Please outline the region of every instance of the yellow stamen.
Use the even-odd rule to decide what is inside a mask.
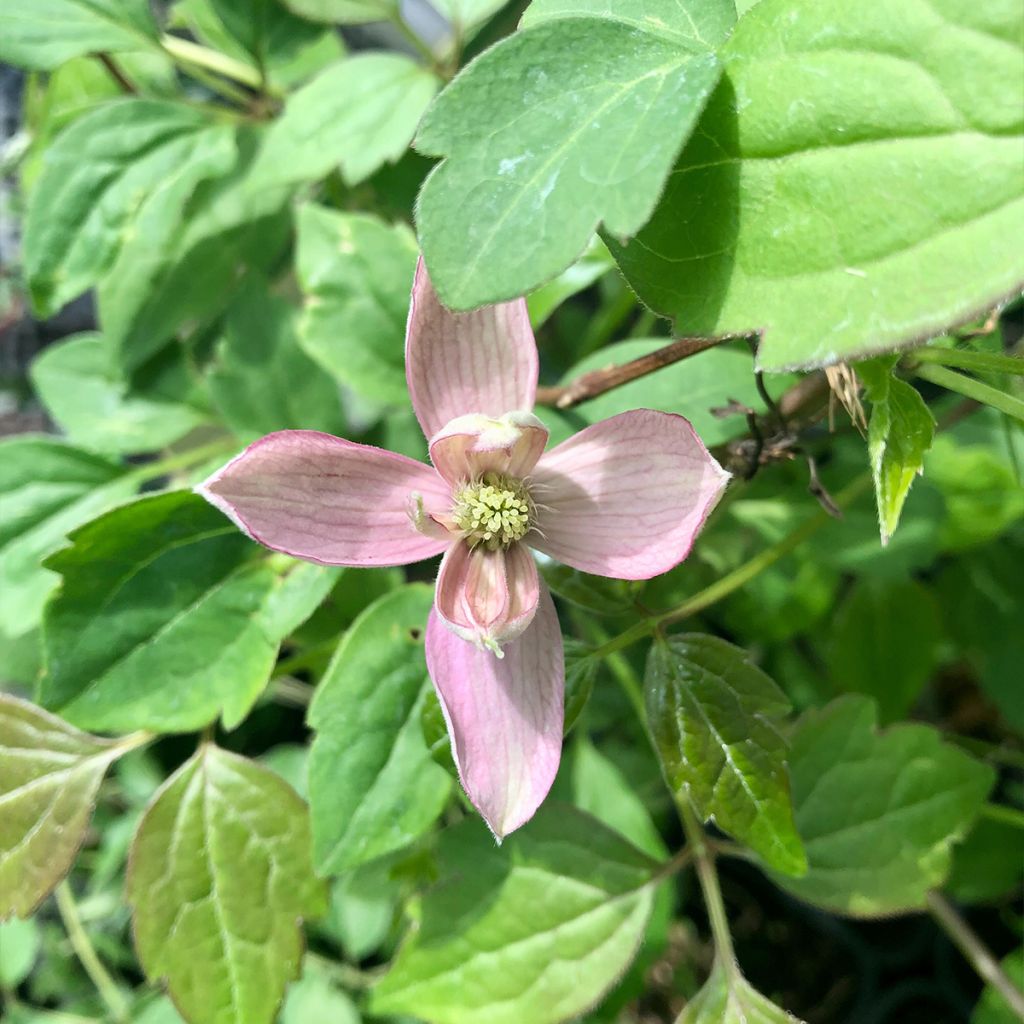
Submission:
[[[533,525],[534,507],[527,488],[520,480],[495,473],[487,473],[480,479],[464,485],[455,492],[451,518],[472,547],[482,544],[490,550],[504,549],[524,537]]]

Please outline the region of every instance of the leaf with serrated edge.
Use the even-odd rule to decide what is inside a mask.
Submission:
[[[413,584],[388,593],[365,610],[347,632],[318,687],[309,711],[309,723],[316,733],[310,753],[309,777],[316,865],[322,873],[338,873],[405,846],[424,832],[434,822],[447,803],[451,782],[446,772],[431,760],[420,725],[427,674],[423,651],[423,633],[433,596],[430,586]]]
[[[768,863],[789,874],[799,874],[806,870],[806,859],[794,821],[786,764],[787,743],[774,722],[789,710],[788,701],[772,680],[751,662],[746,652],[714,636],[685,633],[654,644],[649,656],[645,680],[645,692],[648,722],[669,788],[682,799],[689,800],[703,820],[713,819],[720,827],[758,852]]]
[[[924,455],[930,447],[934,436],[935,420],[920,394],[912,386],[892,375],[897,357],[885,357],[857,364],[856,371],[865,383],[867,397],[872,404],[868,433],[868,450],[875,490],[882,544],[886,545],[896,529],[902,509],[915,477],[923,472]]]
[[[943,883],[949,871],[952,844],[964,836],[987,797],[995,779],[993,769],[954,747],[943,743],[939,731],[924,725],[904,724],[877,733],[875,705],[870,699],[852,696],[839,699],[820,711],[809,711],[800,721],[793,737],[790,760],[797,825],[806,847],[809,872],[799,880],[772,874],[779,886],[818,906],[859,917],[883,916],[924,907],[927,892]]]
[[[761,0],[743,16],[721,54],[725,74],[648,224],[626,247],[608,240],[624,274],[644,302],[673,320],[686,335],[763,329],[757,360],[767,370],[814,366],[885,351],[925,339],[1021,290],[1024,273],[1024,209],[1020,168],[1024,62],[1020,4],[948,0],[905,0],[895,13],[891,0]]]
[[[30,703],[0,692],[0,921],[13,914],[23,918],[30,915],[68,872],[82,842],[92,814],[96,794],[108,766],[124,749],[113,742],[86,734]]]
[[[414,145],[425,154],[444,158],[424,184],[417,207],[417,227],[425,259],[441,299],[456,310],[518,296],[551,279],[581,255],[598,224],[619,239],[632,235],[650,216],[672,166],[720,75],[721,67],[713,49],[729,26],[732,5],[724,0],[662,4],[663,21],[616,15],[632,6],[619,0],[602,11],[571,17],[549,16],[505,39],[467,66],[428,109]],[[698,37],[690,11],[710,8],[720,13],[718,38]]]
[[[274,772],[239,756],[206,744],[160,788],[142,819],[131,848],[126,892],[132,908],[135,942],[141,962],[151,980],[165,979],[173,1000],[191,1024],[270,1024],[281,1002],[287,982],[298,976],[302,952],[301,920],[324,912],[327,893],[312,871],[308,809],[295,792]]]
[[[549,804],[499,848],[479,821],[469,818],[444,834],[440,843],[441,882],[423,895],[417,925],[404,943],[392,967],[373,993],[372,1010],[380,1014],[409,1013],[437,1024],[553,1024],[581,1014],[601,997],[632,961],[647,924],[659,865],[613,832],[576,808]]]
[[[708,979],[679,1017],[676,1024],[802,1024],[799,1020],[773,1003],[754,989],[741,975],[734,965],[726,966],[717,960]]]

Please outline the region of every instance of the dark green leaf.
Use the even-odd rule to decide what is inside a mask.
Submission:
[[[794,821],[786,763],[787,744],[774,721],[787,713],[790,704],[772,680],[751,662],[748,653],[718,638],[699,634],[684,634],[654,644],[649,655],[645,683],[648,722],[668,785],[680,800],[688,800],[703,820],[711,820],[757,852],[767,863],[791,875],[806,871],[806,859]]]
[[[277,775],[253,762],[207,744],[163,785],[143,818],[133,844],[126,891],[133,910],[135,943],[143,966],[151,980],[165,979],[177,1005],[193,1024],[271,1024],[288,981],[298,976],[302,952],[301,918],[323,913],[326,893],[312,871],[308,811],[301,799]]]

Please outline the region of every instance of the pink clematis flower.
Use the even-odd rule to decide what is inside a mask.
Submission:
[[[324,565],[401,566],[443,553],[425,644],[428,669],[445,715],[462,785],[498,839],[527,822],[544,799],[556,775],[562,745],[564,670],[561,632],[552,599],[538,572],[530,547],[584,572],[622,579],[648,579],[683,561],[728,478],[683,417],[645,409],[627,412],[590,426],[545,454],[548,431],[532,411],[538,379],[538,354],[523,299],[457,315],[440,304],[421,260],[415,275],[406,338],[406,374],[413,407],[427,439],[433,467],[390,452],[309,430],[278,431],[255,442],[196,489],[255,540],[269,548]]]

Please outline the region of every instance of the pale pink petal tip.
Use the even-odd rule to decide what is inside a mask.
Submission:
[[[269,548],[320,564],[359,566],[402,565],[428,558],[443,551],[451,540],[446,536],[427,536],[416,530],[410,518],[410,504],[418,502],[429,512],[448,509],[450,490],[433,469],[400,455],[314,431],[294,430],[273,433],[255,442],[196,488],[197,492],[223,512],[250,537]]]
[[[541,420],[530,412],[514,411],[496,418],[477,414],[464,415],[452,420],[430,439],[430,457],[438,472],[453,485],[463,481],[477,479],[490,471],[522,479],[530,474],[543,452],[548,440],[549,432]]]
[[[421,257],[414,278],[406,335],[406,375],[413,407],[428,440],[454,418],[474,413],[497,417],[514,410],[533,409],[538,377],[538,356],[525,301],[520,299],[463,313],[450,312],[438,299]]]
[[[453,754],[465,792],[499,841],[529,820],[548,794],[559,766],[563,728],[564,667],[561,633],[551,596],[543,587],[534,621],[521,637],[506,646],[501,660],[454,635],[444,624],[436,610],[431,613],[426,634],[426,663],[448,725]]]
[[[724,490],[730,476],[710,454],[686,418],[652,410],[632,410],[590,426],[542,456],[532,475],[532,492],[538,508],[538,532],[527,537],[532,546],[563,563],[592,574],[621,579],[648,579],[666,572],[687,557],[696,536]]]

